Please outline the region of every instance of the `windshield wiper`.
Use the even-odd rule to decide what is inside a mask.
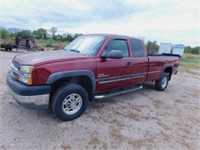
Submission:
[[[77,53],[81,53],[80,52],[79,50],[71,49],[69,50]]]

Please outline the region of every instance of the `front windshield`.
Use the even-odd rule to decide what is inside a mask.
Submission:
[[[64,49],[68,51],[71,51],[79,53],[83,55],[95,56],[98,52],[101,46],[105,40],[106,38],[105,36],[91,35],[88,35],[84,36],[80,36],[78,37],[66,46]]]

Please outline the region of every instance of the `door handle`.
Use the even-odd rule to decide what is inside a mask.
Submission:
[[[127,61],[126,66],[133,66],[133,63],[132,62],[128,62]]]

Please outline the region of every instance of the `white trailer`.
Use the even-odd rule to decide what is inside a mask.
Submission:
[[[165,53],[166,54],[171,54],[172,44],[170,43],[161,43],[159,48],[159,52],[157,53],[161,54]]]
[[[159,49],[158,53],[161,54],[172,54],[176,55],[183,56],[185,46],[180,44],[173,45],[170,43],[161,43]]]
[[[177,45],[172,45],[172,54],[174,54],[178,55],[183,56],[185,46],[176,44]]]

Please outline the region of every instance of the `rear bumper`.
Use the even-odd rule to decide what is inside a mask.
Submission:
[[[8,90],[9,92],[16,101],[18,103],[26,108],[31,109],[48,109],[49,105],[50,86],[51,85],[37,86],[29,86],[15,80],[11,77],[11,72],[8,72],[7,77]]]

